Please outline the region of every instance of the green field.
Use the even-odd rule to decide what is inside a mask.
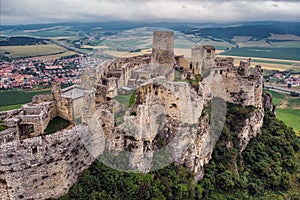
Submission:
[[[15,106],[19,105],[19,106],[26,103],[31,102],[33,96],[38,94],[49,93],[50,91],[51,90],[37,91],[31,91],[25,92],[21,91],[17,91],[13,90],[15,91],[1,91],[0,94],[0,109],[7,109],[11,107],[6,107],[8,106],[17,105]],[[14,109],[12,106],[11,108]]]
[[[289,62],[284,62],[278,61],[264,60],[253,59],[250,61],[254,62],[265,63],[270,64],[274,64],[289,65],[293,65],[293,64],[297,65],[299,63]]]
[[[229,51],[221,53],[223,55],[238,56],[245,57],[249,57],[268,58],[278,59],[293,60],[300,60],[300,48],[267,48],[249,47],[245,47],[243,48],[234,48]]]
[[[284,109],[277,108],[276,111],[277,118],[281,120],[286,124],[291,127],[297,132],[299,133],[300,131],[300,110],[292,109],[288,108]]]
[[[135,91],[130,94],[128,95],[119,95],[115,97],[115,101],[116,100],[120,103],[124,105],[128,108],[134,103],[135,99],[135,93],[136,95]]]
[[[291,127],[298,133],[300,133],[300,98],[291,97],[288,95],[281,93],[269,90],[267,90],[267,92],[271,93],[273,97],[273,105],[278,106],[276,109],[276,114],[277,118],[281,120],[287,125]]]
[[[278,49],[278,47],[281,48],[300,48],[300,41],[283,41],[277,42],[273,41],[272,43],[271,41],[271,44],[277,47]]]
[[[265,90],[268,92],[272,94],[273,98],[273,103],[275,106],[279,104],[279,102],[280,102],[284,99],[285,99],[287,95],[282,93],[277,92],[270,90]]]
[[[2,106],[0,108],[0,112],[5,111],[7,111],[21,108],[23,104],[18,104],[14,105]]]
[[[109,46],[112,49],[130,49],[134,49],[148,44],[149,43],[144,40],[139,38],[137,39],[108,39],[100,43],[99,45]]]
[[[9,57],[12,58],[32,57],[37,56],[49,55],[63,53],[69,50],[66,49],[61,47],[54,44],[49,44],[47,45],[37,45],[17,46],[1,46],[0,49],[0,53],[7,52],[11,53],[10,54]]]
[[[295,108],[296,108],[300,109],[300,98],[289,98],[288,101],[288,107]],[[300,118],[300,115],[299,116]]]

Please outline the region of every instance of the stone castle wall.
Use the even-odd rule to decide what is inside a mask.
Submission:
[[[258,108],[262,108],[262,100],[263,76],[262,78],[263,71],[260,66],[256,66],[252,74],[249,73],[250,61],[249,59],[247,62],[241,62],[240,66],[237,67],[233,66],[234,58],[217,58],[214,65],[210,66],[210,73],[206,79],[206,80],[219,79],[219,83],[220,87],[225,91],[222,92],[227,94],[224,97],[226,101],[245,106],[250,106],[250,105],[254,106]]]
[[[262,81],[260,78],[250,77],[241,77],[235,73],[233,72],[223,72],[222,74],[223,80],[225,84],[225,88],[227,95],[227,101],[230,102],[247,106],[252,105],[256,107],[261,108],[262,106],[262,98],[261,100],[262,92]]]
[[[87,127],[81,125],[69,130],[65,130],[51,135],[35,137],[23,140],[19,140],[2,144],[0,150],[0,194],[1,200],[26,199],[42,199],[57,198],[65,194],[76,181],[80,173],[90,165],[94,159],[85,148],[85,147],[81,140],[81,134],[86,133]]]
[[[63,118],[68,121],[73,122],[74,118],[73,117],[73,110],[72,99],[67,97],[63,97],[59,96],[56,100],[57,102],[56,107],[57,105],[57,114],[58,116]]]
[[[226,64],[224,60],[219,60],[217,65],[213,64],[214,48],[206,47],[210,53],[208,57],[211,72],[209,76],[199,83],[199,90],[195,91],[185,82],[168,82],[174,79],[174,68],[162,67],[162,65],[173,67],[176,62],[174,56],[174,34],[170,32],[154,32],[152,61],[157,64],[159,70],[149,71],[143,69],[140,64],[149,64],[149,56],[142,56],[129,59],[118,59],[101,72],[95,93],[91,90],[85,90],[84,96],[80,99],[71,98],[63,95],[58,85],[54,85],[52,95],[38,96],[33,99],[36,104],[46,103],[51,110],[40,107],[33,108],[29,105],[25,108],[16,111],[0,113],[1,119],[11,118],[7,123],[14,124],[5,131],[0,133],[0,196],[4,199],[39,199],[56,198],[66,193],[76,181],[80,173],[89,166],[94,159],[86,149],[81,137],[83,133],[85,139],[97,139],[90,148],[99,154],[103,153],[104,147],[120,150],[128,150],[134,153],[129,162],[132,167],[146,173],[151,167],[151,152],[149,156],[150,162],[143,160],[143,153],[158,148],[157,137],[162,138],[169,142],[174,136],[175,142],[170,147],[176,158],[176,164],[184,164],[196,174],[196,180],[200,179],[204,172],[203,166],[210,160],[218,135],[214,135],[209,132],[210,119],[202,113],[203,109],[212,99],[212,90],[205,80],[210,79],[214,80],[213,85],[218,90],[219,86],[223,83],[224,100],[243,105],[252,105],[258,108],[262,107],[261,93],[262,89],[262,73],[260,68],[255,68],[254,73],[250,76],[247,70],[249,65],[242,63],[240,69]],[[116,126],[111,101],[106,101],[118,95],[118,89],[126,85],[136,73],[141,78],[148,79],[137,88],[135,104],[125,113],[124,122]],[[82,122],[87,123],[91,129],[96,130],[94,135],[88,137],[88,126],[80,125],[49,135],[35,135],[35,137],[20,138],[17,124],[21,121],[34,124],[41,128],[36,130],[41,133],[52,117],[59,116],[74,123],[82,115]],[[260,109],[247,122],[245,127],[239,135],[243,148],[252,137],[259,133],[263,116]],[[90,88],[95,83],[96,76],[94,72],[90,71],[89,76],[83,76],[81,80],[86,81],[86,87]],[[12,118],[13,116],[25,112],[29,115],[19,119]],[[179,58],[179,62],[189,69],[189,62]],[[166,76],[155,78],[157,74],[162,74]],[[95,100],[98,104],[96,110]],[[104,130],[99,134],[99,130]],[[231,63],[230,58],[227,62]]]

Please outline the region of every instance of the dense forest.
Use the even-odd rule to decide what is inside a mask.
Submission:
[[[12,37],[8,38],[5,40],[1,40],[0,42],[0,46],[21,46],[28,45],[43,44],[47,44],[46,40],[44,39],[42,39],[30,37],[16,36],[18,37]]]
[[[98,161],[94,162],[82,175],[78,183],[71,188],[68,194],[62,197],[61,200],[76,199],[158,199],[252,199],[289,199],[293,200],[300,199],[300,168],[299,157],[300,142],[293,130],[277,119],[272,113],[267,110],[265,114],[264,122],[261,134],[256,138],[252,139],[243,153],[240,153],[239,141],[237,138],[237,133],[241,128],[244,120],[248,117],[250,112],[253,111],[253,107],[241,107],[229,103],[226,122],[219,140],[215,148],[212,159],[209,164],[205,166],[205,175],[202,181],[198,183],[194,183],[193,173],[189,172],[184,166],[176,166],[172,165],[159,170],[146,174],[128,173],[112,169],[104,165]]]

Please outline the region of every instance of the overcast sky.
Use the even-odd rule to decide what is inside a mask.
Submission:
[[[1,0],[1,24],[27,24],[38,23],[79,21],[84,22],[107,21],[125,20],[128,21],[170,21],[209,22],[257,20],[300,21],[300,0],[231,0],[227,1],[219,0],[149,0],[145,1],[141,0]]]

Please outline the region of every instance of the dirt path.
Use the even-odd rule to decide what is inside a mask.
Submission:
[[[285,109],[283,108],[288,108],[288,100],[285,98],[283,99],[278,103],[276,107],[278,108]]]

